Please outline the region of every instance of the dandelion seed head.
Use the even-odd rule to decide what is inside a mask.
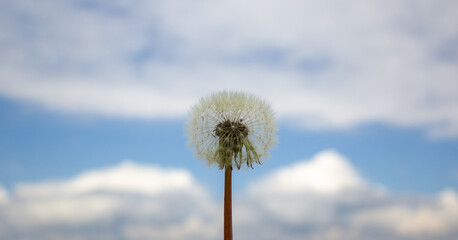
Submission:
[[[190,117],[186,126],[186,132],[189,138],[189,143],[195,150],[197,158],[204,160],[209,164],[218,164],[221,169],[226,167],[235,165],[239,169],[244,164],[251,168],[253,163],[262,164],[261,159],[269,156],[268,150],[277,143],[276,132],[276,126],[273,112],[269,104],[257,97],[243,92],[239,92],[221,91],[202,98],[198,103],[191,108]]]

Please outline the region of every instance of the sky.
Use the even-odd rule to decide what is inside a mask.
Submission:
[[[217,166],[208,166],[193,153],[184,130],[190,108],[202,97],[220,90],[244,91],[256,95],[272,105],[277,121],[279,142],[261,166],[234,171],[233,182],[234,238],[262,240],[336,239],[453,240],[458,238],[458,101],[458,2],[451,0],[378,0],[364,1],[254,0],[250,1],[230,0],[134,0],[0,1],[0,240],[108,239],[125,240],[159,239],[164,240],[221,239],[224,176]]]

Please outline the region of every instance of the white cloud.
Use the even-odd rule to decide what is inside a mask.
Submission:
[[[0,239],[29,239],[105,239],[148,239],[160,237],[162,239],[213,239],[220,229],[215,220],[215,204],[204,190],[194,179],[188,171],[175,169],[167,169],[156,166],[142,165],[131,162],[124,162],[114,167],[86,172],[72,179],[67,180],[29,184],[21,184],[16,186],[9,202],[0,207],[0,229],[4,229],[0,234]],[[208,231],[200,231],[199,228],[208,228]],[[180,229],[181,233],[177,233],[176,229]]]
[[[3,188],[4,187],[0,185],[0,205],[2,204],[6,204],[8,201],[8,195],[7,191]]]
[[[278,169],[264,178],[252,183],[245,195],[237,199],[234,215],[238,237],[242,239],[285,239],[289,240],[310,239],[381,239],[441,239],[448,240],[455,239],[458,235],[458,195],[455,190],[446,190],[434,198],[417,195],[395,195],[366,182],[351,165],[347,159],[336,152],[328,150],[320,153],[309,160],[302,161],[292,165]]]
[[[45,182],[33,184],[18,184],[15,188],[14,197],[22,204],[13,204],[7,214],[15,224],[38,225],[44,224],[49,225],[61,223],[82,224],[89,222],[106,220],[117,215],[129,215],[146,216],[150,214],[159,214],[163,217],[168,214],[173,215],[173,206],[167,202],[186,205],[174,198],[179,197],[186,197],[190,202],[200,200],[203,207],[208,201],[205,190],[193,179],[189,172],[182,170],[169,170],[154,166],[141,165],[126,161],[117,166],[105,169],[86,172],[68,181]],[[128,204],[136,204],[139,208],[129,208]]]
[[[355,215],[353,220],[359,225],[368,226],[376,226],[389,229],[406,236],[418,237],[427,236],[433,238],[437,235],[444,235],[456,229],[458,221],[458,196],[456,192],[452,190],[448,190],[441,193],[433,204],[421,204],[417,206],[412,206],[397,204],[393,204],[393,206],[384,206],[380,208],[363,211]]]
[[[403,126],[423,127],[434,137],[452,137],[458,135],[458,97],[457,77],[458,47],[456,43],[458,32],[454,24],[458,9],[456,1],[372,1],[368,2],[327,0],[323,1],[274,0],[234,1],[140,1],[130,4],[120,1],[99,1],[90,3],[82,1],[43,1],[38,5],[33,1],[23,0],[0,3],[0,94],[9,98],[33,103],[59,111],[85,113],[100,115],[149,118],[183,116],[191,104],[202,95],[218,89],[242,89],[253,92],[271,101],[282,119],[307,128],[316,129],[348,128],[371,122],[381,122]]]
[[[98,195],[75,197],[72,198],[68,197],[57,197],[53,195],[49,195],[47,198],[41,199],[28,199],[17,204],[14,201],[9,207],[11,208],[5,210],[6,216],[12,225],[21,228],[33,227],[60,224],[83,224],[89,222],[94,222],[107,219],[112,216],[119,206],[119,201],[109,196]]]
[[[357,190],[365,187],[365,182],[356,172],[345,158],[336,152],[331,150],[320,153],[310,160],[306,161],[302,161],[290,166],[279,169],[273,173],[267,178],[255,183],[250,186],[250,192],[269,195],[306,193],[321,194],[337,194],[346,191]]]
[[[204,194],[204,190],[195,182],[189,172],[182,170],[172,170],[162,169],[158,167],[143,166],[129,161],[125,161],[116,167],[100,170],[90,171],[83,174],[70,181],[62,182],[46,182],[38,184],[19,184],[16,188],[16,195],[22,197],[28,198],[29,197],[37,198],[49,196],[50,194],[54,195],[65,196],[82,195],[99,191],[115,192],[120,193],[149,195],[153,196],[175,191],[186,192],[190,194],[199,195]]]
[[[331,240],[343,239],[356,240],[370,239],[417,240],[447,240],[456,239],[458,235],[458,193],[452,189],[446,190],[436,196],[405,194],[401,195],[380,189],[362,178],[347,159],[336,151],[326,150],[309,159],[276,170],[253,182],[249,182],[244,192],[235,193],[233,210],[235,238],[265,240],[283,239],[288,240],[310,239]],[[0,239],[87,239],[115,239],[130,240],[157,239],[178,240],[219,239],[222,234],[222,202],[214,200],[188,171],[127,162],[109,168],[89,171],[67,180],[16,185],[6,201],[0,204]]]
[[[282,224],[289,225],[305,224],[314,225],[326,224],[336,217],[335,209],[339,204],[353,201],[362,195],[365,196],[368,188],[367,183],[358,174],[348,161],[341,155],[335,151],[331,150],[327,150],[320,153],[309,160],[304,160],[289,166],[278,169],[263,179],[257,181],[250,184],[247,191],[247,201],[253,205],[246,205],[247,209],[256,204],[258,208],[262,208],[261,213],[243,208],[239,211],[248,211],[254,216],[258,215],[261,216],[267,213],[273,215],[276,221],[280,221]],[[377,189],[377,191],[369,193],[370,195],[379,194],[381,190]],[[246,223],[242,216],[239,220],[244,223]]]
[[[127,239],[195,239],[217,239],[220,233],[217,224],[222,222],[210,223],[202,222],[202,219],[196,218],[191,217],[186,220],[180,224],[175,225],[163,226],[157,226],[149,224],[127,224],[123,231]]]

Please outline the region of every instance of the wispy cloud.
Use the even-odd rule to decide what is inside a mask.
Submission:
[[[9,200],[0,203],[0,238],[5,239],[127,239],[217,239],[221,236],[222,216],[222,203],[210,196],[205,188],[186,170],[168,169],[159,166],[143,165],[132,162],[125,162],[110,168],[87,171],[71,179],[65,180],[17,185],[9,195]],[[437,239],[448,240],[458,237],[458,196],[455,190],[446,190],[436,196],[407,194],[399,195],[378,187],[361,177],[348,160],[337,152],[328,150],[318,154],[311,159],[303,160],[289,166],[280,168],[248,184],[246,190],[234,196],[234,229],[236,238],[265,240],[276,239],[296,240],[303,239],[345,239],[360,240],[366,239],[421,240]]]
[[[282,119],[306,128],[317,129],[348,128],[371,122],[381,122],[402,126],[423,127],[434,137],[458,136],[457,88],[458,32],[454,24],[458,10],[458,4],[453,1],[401,1],[341,2],[333,0],[319,1],[222,1],[137,1],[130,3],[119,1],[43,1],[38,4],[32,1],[1,2],[0,33],[0,94],[9,98],[34,103],[56,111],[87,113],[99,115],[155,118],[183,116],[188,108],[199,96],[217,89],[241,89],[250,91],[269,99],[274,105]]]

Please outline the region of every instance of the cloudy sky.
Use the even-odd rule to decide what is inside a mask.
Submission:
[[[368,1],[306,0],[173,0],[108,0],[86,1],[26,0],[0,1],[0,238],[7,240],[113,239],[126,240],[159,239],[163,240],[222,239],[223,172],[198,160],[187,145],[184,127],[189,109],[201,97],[218,90],[240,90],[252,93],[271,103],[278,121],[279,142],[264,165],[234,172],[234,235],[236,239],[274,240],[333,239],[453,240],[458,238],[458,101],[458,2],[453,0],[372,0]]]

